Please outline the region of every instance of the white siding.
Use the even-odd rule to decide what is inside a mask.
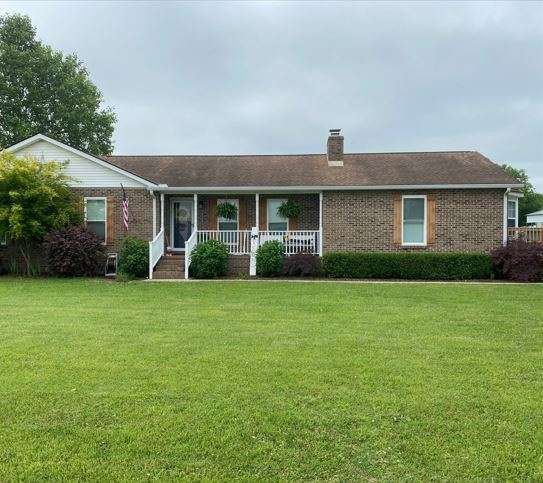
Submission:
[[[78,181],[71,184],[74,186],[83,187],[119,187],[121,182],[126,187],[143,187],[141,183],[113,170],[89,160],[69,151],[43,140],[39,140],[32,144],[16,151],[16,156],[22,156],[29,155],[35,157],[39,160],[43,160],[48,161],[52,160],[61,162],[68,161],[66,171],[67,175]]]

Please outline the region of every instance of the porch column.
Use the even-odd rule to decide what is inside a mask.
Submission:
[[[161,214],[160,221],[161,231],[164,230],[164,208],[165,198],[164,193],[161,193],[161,199],[160,203],[161,207]]]
[[[153,192],[152,195],[153,195],[152,204],[153,216],[152,220],[153,226],[153,239],[156,237],[157,233],[157,204],[156,193]]]
[[[323,192],[320,192],[319,195],[319,254],[322,258],[323,252]]]
[[[195,193],[194,196],[194,220],[193,224],[194,232],[196,232],[198,228],[198,194]]]
[[[259,231],[259,193],[255,193],[255,218],[256,218],[254,227],[255,226]]]

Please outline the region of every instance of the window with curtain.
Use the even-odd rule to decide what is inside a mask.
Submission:
[[[508,200],[507,203],[507,226],[511,228],[517,226],[517,201],[515,200]]]
[[[268,212],[268,231],[288,231],[288,219],[284,218],[279,215],[278,210],[279,206],[287,200],[284,199],[268,199],[267,214]]]
[[[232,220],[229,220],[218,216],[218,230],[223,231],[227,231],[231,230],[236,231],[238,230],[239,220],[239,199],[217,199],[217,205],[224,203],[229,203],[237,207],[236,218]]]
[[[402,238],[402,244],[407,245],[426,245],[426,196],[403,196],[403,215]]]
[[[85,221],[88,230],[96,234],[100,240],[104,243],[106,242],[106,198],[85,198]]]

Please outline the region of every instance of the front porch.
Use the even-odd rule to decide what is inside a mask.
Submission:
[[[284,244],[286,256],[301,252],[322,255],[322,193],[256,193],[252,194],[220,193],[177,193],[163,192],[153,197],[153,239],[149,244],[149,279],[152,279],[157,265],[162,258],[172,257],[180,261],[178,272],[188,279],[190,262],[190,254],[197,244],[211,239],[218,240],[225,244],[230,256],[249,259],[249,275],[256,275],[256,251],[261,244],[270,240],[277,240]],[[285,201],[295,202],[300,208],[300,215],[294,218],[284,218],[278,215],[278,206]],[[236,217],[229,219],[221,218],[217,213],[217,205],[226,202],[236,206]],[[168,265],[172,266],[173,261],[169,260]]]

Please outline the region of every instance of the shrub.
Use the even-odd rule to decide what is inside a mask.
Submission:
[[[148,242],[142,239],[129,235],[124,238],[120,249],[118,267],[118,272],[125,278],[142,278],[147,276],[149,271],[149,246]]]
[[[78,276],[94,276],[99,274],[105,259],[104,247],[98,237],[84,227],[80,226],[72,226],[54,231],[46,235],[42,244],[44,262],[47,273],[52,275],[73,277]]]
[[[492,278],[492,266],[490,256],[482,253],[469,254],[463,253],[328,253],[323,256],[322,263],[324,275],[335,278],[365,278],[398,279],[444,280],[486,279]]]
[[[283,267],[282,274],[288,276],[318,276],[320,273],[321,265],[319,256],[308,253],[304,253],[300,253],[285,257],[283,261]]]
[[[256,272],[258,276],[269,277],[280,275],[283,267],[283,259],[284,247],[282,243],[276,240],[265,241],[257,250],[256,257]]]
[[[228,268],[228,251],[225,244],[217,240],[208,240],[197,245],[191,254],[191,260],[190,271],[191,275],[197,278],[214,278],[226,275]]]
[[[496,249],[491,253],[492,261],[496,274],[510,280],[522,282],[534,282],[543,281],[543,244],[539,243],[532,243],[521,240],[513,240],[505,246]]]

